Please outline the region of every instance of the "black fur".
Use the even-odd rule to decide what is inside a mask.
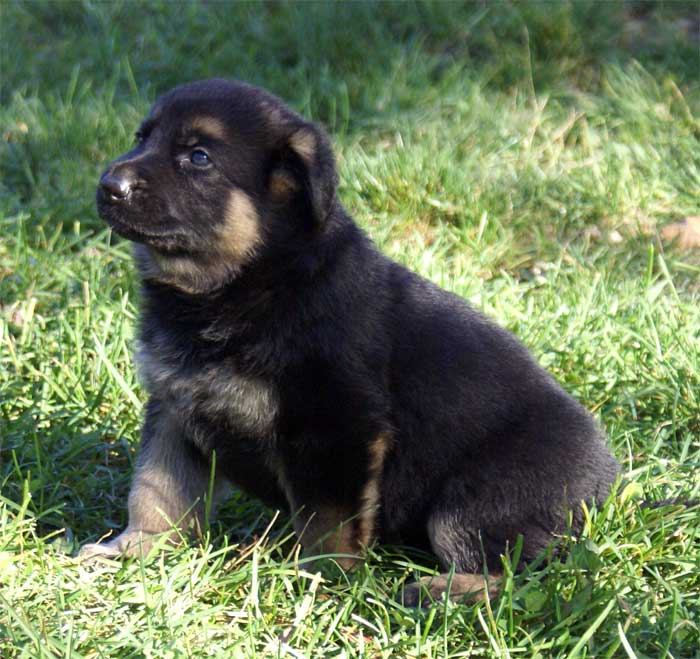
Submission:
[[[495,569],[506,546],[522,534],[524,561],[535,557],[566,524],[571,511],[575,530],[581,525],[580,502],[605,498],[618,469],[593,418],[548,375],[511,334],[482,316],[461,300],[381,255],[337,200],[335,163],[326,136],[267,93],[241,83],[216,80],[180,87],[158,101],[147,124],[148,139],[107,171],[118,176],[123,162],[136,160],[139,180],[126,200],[111,199],[103,187],[98,192],[99,213],[118,231],[140,243],[138,258],[144,280],[140,335],[140,362],[155,418],[166,408],[178,421],[182,434],[171,441],[186,443],[206,466],[214,450],[220,474],[271,505],[313,512],[331,509],[358,515],[372,475],[372,444],[380,437],[386,446],[376,474],[378,514],[371,519],[372,538],[431,547],[446,569],[453,564],[458,572],[481,572],[484,562]],[[235,187],[248,196],[256,211],[260,241],[245,261],[215,271],[197,284],[154,272],[151,259],[192,258],[208,264],[221,257],[212,242],[223,221],[225,196]],[[181,152],[172,143],[183,121],[196,114],[216,117],[231,130],[221,144],[210,144],[215,171],[184,171],[176,164]],[[275,177],[284,184],[281,194],[270,190]]]

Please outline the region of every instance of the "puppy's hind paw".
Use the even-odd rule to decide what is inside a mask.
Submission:
[[[500,589],[500,577],[493,575],[486,577],[480,574],[441,574],[430,577],[424,577],[417,581],[406,586],[403,591],[400,602],[405,606],[412,608],[420,607],[426,609],[430,608],[442,599],[442,595],[446,594],[453,602],[471,602],[482,601],[487,597],[491,598],[497,595]]]

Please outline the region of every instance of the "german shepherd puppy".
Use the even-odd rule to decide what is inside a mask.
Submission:
[[[201,524],[211,473],[218,500],[231,482],[273,507],[288,509],[305,554],[339,552],[339,563],[346,568],[375,540],[430,547],[446,571],[454,568],[450,597],[484,589],[484,567],[497,572],[504,549],[522,535],[522,559],[533,559],[572,518],[574,530],[581,527],[581,502],[606,497],[619,469],[592,417],[547,374],[511,334],[483,317],[463,301],[381,255],[339,202],[333,152],[324,132],[265,91],[240,82],[211,79],[178,87],[158,100],[138,132],[135,148],[109,165],[98,184],[98,214],[118,233],[134,242],[135,259],[142,279],[142,306],[136,362],[149,395],[139,456],[128,501],[129,527],[110,542],[85,546],[83,556],[147,552],[155,535]],[[424,583],[434,597],[449,588],[446,575]],[[419,584],[406,592],[406,603],[418,602]]]

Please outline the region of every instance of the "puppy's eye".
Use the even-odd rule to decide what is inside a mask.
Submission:
[[[196,166],[200,167],[204,167],[210,164],[210,159],[207,153],[201,149],[196,149],[191,152],[190,158],[190,162]]]
[[[138,131],[134,134],[134,139],[136,144],[138,145],[142,144],[145,140],[145,138],[142,132]]]

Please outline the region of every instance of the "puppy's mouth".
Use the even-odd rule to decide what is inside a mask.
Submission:
[[[146,232],[131,226],[115,221],[110,221],[109,224],[114,231],[123,237],[135,242],[142,243],[160,250],[169,252],[180,251],[184,251],[183,244],[184,238],[181,234],[173,233],[154,233]]]
[[[160,230],[142,227],[123,218],[124,213],[98,197],[98,212],[100,216],[110,227],[117,234],[131,241],[143,244],[164,253],[175,255],[183,254],[189,252],[190,242],[185,234],[176,230],[164,228]]]
[[[188,253],[188,242],[187,238],[184,234],[174,231],[151,231],[142,229],[124,221],[116,217],[114,213],[108,213],[100,210],[100,215],[115,233],[131,241],[143,244],[163,252],[174,255]]]

